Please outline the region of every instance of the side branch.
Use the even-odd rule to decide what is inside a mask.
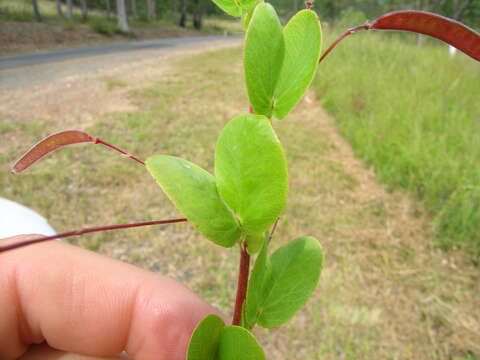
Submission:
[[[437,14],[422,11],[408,10],[389,12],[370,23],[369,23],[352,28],[343,33],[327,50],[321,57],[319,63],[329,54],[338,43],[348,36],[360,30],[388,30],[405,31],[427,35],[440,40],[458,49],[475,60],[480,61],[480,34],[472,29],[461,23],[452,19],[441,16]]]
[[[113,225],[97,227],[88,228],[80,230],[67,232],[50,236],[41,237],[28,240],[4,246],[0,246],[0,253],[6,251],[46,241],[69,237],[91,233],[96,232],[106,231],[138,227],[156,225],[176,223],[182,222],[186,222],[188,220],[184,218],[175,219],[143,222],[137,223],[127,224]]]
[[[349,29],[346,31],[330,45],[330,46],[322,55],[319,60],[319,63],[335,48],[337,44],[341,42],[343,39],[352,34],[358,31],[363,30],[368,30],[371,28],[371,24],[366,24],[360,25],[353,28]]]

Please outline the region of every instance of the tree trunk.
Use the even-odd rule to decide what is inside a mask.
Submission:
[[[67,0],[67,17],[70,21],[73,17],[73,0]]]
[[[37,21],[42,22],[43,20],[40,13],[38,6],[37,0],[32,0],[33,9],[35,16],[35,17]]]
[[[125,4],[125,0],[116,0],[117,10],[118,25],[121,30],[125,32],[128,32],[129,30],[126,13]]]
[[[56,7],[57,13],[59,17],[65,17],[62,10],[62,5],[61,0],[56,0]]]
[[[105,0],[107,12],[107,19],[110,20],[111,18],[111,5],[110,0]]]
[[[138,16],[136,0],[130,0],[131,10],[132,15],[134,18],[138,18]]]
[[[453,5],[454,6],[453,13],[453,18],[460,21],[462,20],[462,14],[463,12],[467,7],[470,3],[470,0],[465,0],[463,1],[455,1]]]
[[[206,4],[204,0],[194,0],[194,4],[195,6],[193,14],[193,25],[195,29],[200,30],[202,29],[203,23],[203,16],[206,8]]]
[[[82,22],[85,23],[87,21],[88,17],[88,11],[87,0],[81,0],[80,3],[81,3],[82,17]]]
[[[179,7],[180,13],[179,26],[185,28],[186,26],[187,17],[187,13],[186,0],[179,0]]]
[[[151,21],[155,21],[156,19],[156,1],[154,0],[147,0],[148,16],[148,20]]]

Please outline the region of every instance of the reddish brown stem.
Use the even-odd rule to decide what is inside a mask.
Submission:
[[[237,290],[236,299],[233,318],[232,321],[232,325],[240,326],[242,314],[247,291],[247,287],[248,283],[250,262],[250,256],[247,251],[245,246],[242,243],[240,246],[240,255],[239,272],[237,284]]]
[[[275,222],[270,232],[268,240],[268,243],[270,243],[272,239],[278,225],[280,218],[281,217],[278,217]]]
[[[102,140],[103,139],[96,138],[95,140],[95,144],[100,144],[110,148],[124,155],[140,164],[145,166],[145,165],[144,161],[141,160],[135,156],[111,144]]]
[[[178,218],[180,219],[175,219],[143,222],[137,223],[105,226],[88,228],[80,230],[67,232],[55,235],[36,238],[4,246],[0,246],[0,253],[6,251],[46,241],[64,238],[96,232],[106,231],[138,227],[145,226],[185,222],[188,220],[184,218]]]
[[[338,43],[348,36],[358,31],[363,30],[369,30],[371,25],[369,24],[363,24],[347,30],[338,38],[337,38],[323,54],[319,59],[319,63],[335,48]]]

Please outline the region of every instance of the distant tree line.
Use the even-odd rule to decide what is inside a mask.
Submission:
[[[58,15],[72,20],[73,7],[81,9],[82,21],[87,22],[89,9],[102,10],[108,18],[117,17],[118,25],[122,31],[129,31],[128,22],[128,17],[148,22],[153,22],[162,17],[176,17],[179,26],[186,27],[190,17],[194,28],[202,29],[204,14],[210,14],[221,15],[221,11],[209,0],[55,0]],[[435,12],[458,20],[476,28],[480,27],[480,0],[316,0],[314,7],[322,19],[334,22],[343,17],[346,12],[359,12],[367,19],[374,19],[380,15],[389,11],[405,9],[415,9]],[[271,0],[282,15],[288,17],[305,6],[303,0]],[[33,10],[38,21],[43,21],[38,7],[37,0],[32,0]]]
[[[73,19],[73,11],[75,8],[80,9],[82,21],[87,23],[89,16],[89,10],[103,11],[108,19],[117,18],[118,24],[121,30],[127,32],[129,31],[128,20],[130,18],[146,22],[155,22],[158,18],[176,17],[178,25],[185,28],[190,20],[193,26],[197,29],[201,29],[203,25],[203,19],[205,14],[223,14],[212,1],[208,0],[51,0],[55,2],[58,17]],[[35,17],[37,21],[43,21],[42,15],[38,4],[39,0],[31,0]]]

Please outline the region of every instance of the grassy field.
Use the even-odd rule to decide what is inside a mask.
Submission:
[[[321,67],[315,86],[324,105],[334,117],[342,133],[351,143],[355,152],[374,168],[380,180],[392,188],[403,188],[422,200],[428,212],[435,217],[434,228],[443,248],[449,249],[455,246],[465,247],[477,260],[480,255],[480,114],[479,98],[480,92],[480,67],[478,63],[460,53],[453,58],[448,57],[448,48],[438,42],[427,42],[421,47],[416,45],[414,36],[383,36],[377,33],[355,35],[340,45]]]
[[[480,332],[480,279],[478,271],[460,251],[442,252],[432,247],[429,218],[420,216],[423,207],[401,192],[389,193],[352,153],[349,146],[339,135],[311,92],[300,107],[285,120],[273,123],[286,149],[289,164],[290,186],[288,205],[277,230],[273,248],[304,234],[319,238],[326,252],[326,262],[320,285],[307,306],[285,327],[257,333],[271,360],[313,359],[423,359],[477,360],[480,355],[478,340]],[[105,93],[130,106],[133,110],[74,119],[45,102],[43,112],[27,117],[2,121],[0,148],[0,196],[19,201],[39,211],[60,231],[99,225],[178,217],[178,213],[142,167],[98,146],[80,146],[60,151],[48,157],[24,174],[13,176],[8,173],[9,165],[31,144],[47,134],[67,128],[79,128],[113,143],[142,158],[159,152],[184,157],[211,171],[213,167],[213,153],[216,137],[226,121],[249,108],[242,82],[241,52],[238,48],[190,57],[154,75],[160,65],[152,65],[148,83],[134,83],[127,73],[104,80]],[[172,226],[148,228],[86,236],[78,240],[79,245],[178,279],[199,293],[208,301],[229,314],[233,302],[238,254],[236,249],[227,250],[215,246],[201,237],[187,223]]]

